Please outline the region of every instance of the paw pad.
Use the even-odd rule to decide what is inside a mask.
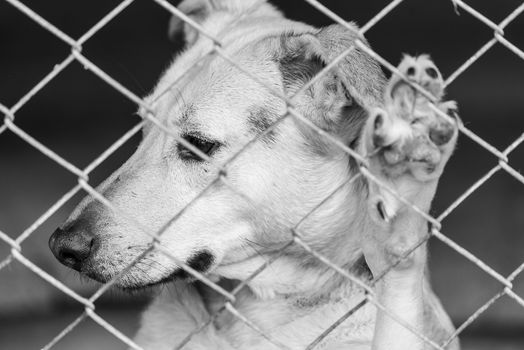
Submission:
[[[405,56],[398,68],[398,70],[402,73],[411,81],[419,85],[433,95],[437,99],[442,98],[443,94],[444,83],[440,73],[435,65],[427,55],[422,55],[417,57]],[[407,86],[412,87],[400,77],[394,75],[391,80],[389,88],[393,95],[397,90],[403,86]],[[420,94],[419,92],[415,92],[416,96]]]
[[[438,72],[435,68],[431,67],[427,67],[425,71],[428,76],[433,79],[437,79],[439,76]]]
[[[454,126],[449,123],[441,123],[437,127],[430,129],[429,136],[430,140],[438,146],[444,145],[450,141],[454,134],[455,130]]]
[[[396,177],[409,173],[417,178],[426,180],[440,175],[440,171],[447,157],[442,157],[442,152],[450,153],[452,146],[447,147],[456,134],[456,126],[434,111],[430,106],[431,101],[408,83],[395,75],[391,79],[385,92],[385,102],[384,109],[377,109],[372,112],[367,127],[369,131],[365,133],[370,140],[366,143],[368,148],[367,154],[379,159],[377,166],[381,168],[382,175]],[[444,83],[438,70],[427,55],[416,57],[406,56],[398,68],[409,80],[427,89],[436,98],[435,105],[446,114],[455,106],[452,101],[440,102],[440,98],[444,95]]]

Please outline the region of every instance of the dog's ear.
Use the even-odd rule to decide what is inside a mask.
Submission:
[[[321,116],[320,126],[326,129],[347,133],[340,128],[351,130],[352,137],[359,132],[360,127],[367,116],[366,109],[382,105],[382,95],[385,83],[385,78],[381,69],[377,62],[356,46],[349,54],[327,73],[323,75],[307,89],[307,93],[312,99],[313,106],[307,106],[308,110]],[[311,33],[282,35],[280,46],[281,50],[277,55],[286,93],[291,95],[310,80],[339,55],[351,46],[357,38],[368,45],[364,38],[358,36],[356,25],[354,32],[340,25],[332,25]]]
[[[244,11],[257,12],[261,14],[280,14],[273,6],[267,4],[265,0],[184,0],[176,7],[182,12],[198,24],[202,24],[212,13],[221,12],[225,12],[233,15],[233,17],[239,17]],[[199,34],[198,31],[178,17],[173,15],[169,23],[168,32],[169,38],[174,41],[182,35],[186,43],[190,46],[197,40]]]
[[[367,108],[378,106],[382,104],[383,92],[386,82],[385,77],[377,61],[356,46],[336,67],[338,71],[336,72],[347,90],[357,103]],[[352,25],[355,29],[351,30],[341,25],[337,24],[321,29],[317,36],[322,48],[321,54],[324,62],[331,62],[343,52],[353,45],[357,39],[369,47],[366,39],[358,34],[358,26]]]
[[[208,17],[213,8],[210,0],[184,0],[176,7],[191,19],[200,24]],[[168,28],[168,36],[173,41],[177,40],[181,35],[188,45],[194,44],[198,36],[198,31],[174,14],[170,20]]]

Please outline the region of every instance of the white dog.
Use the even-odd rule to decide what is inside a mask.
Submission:
[[[358,48],[304,91],[298,91],[339,54],[361,37],[339,24],[320,29],[284,18],[278,10],[261,0],[186,0],[178,7],[211,34],[221,39],[221,51],[258,78],[251,78],[215,52],[192,67],[214,44],[209,38],[176,18],[170,22],[171,34],[183,33],[188,46],[165,72],[153,93],[146,100],[162,125],[195,147],[185,146],[149,121],[144,127],[142,142],[133,156],[96,189],[126,216],[115,212],[89,197],[83,200],[66,223],[51,236],[50,247],[59,261],[98,281],[107,282],[150,246],[151,239],[132,221],[136,220],[153,234],[165,227],[161,242],[163,249],[229,291],[269,260],[275,261],[237,293],[233,308],[222,309],[226,298],[202,283],[189,278],[187,273],[159,249],[152,249],[117,282],[125,290],[165,284],[143,316],[142,325],[135,340],[143,349],[174,349],[195,330],[184,349],[275,349],[278,342],[292,349],[304,349],[347,312],[367,297],[365,291],[342,273],[367,283],[379,276],[428,233],[426,219],[369,177],[376,179],[427,213],[441,173],[454,147],[457,135],[455,123],[433,110],[425,96],[395,75],[387,85],[378,64]],[[369,301],[318,343],[318,349],[383,350],[413,350],[430,349],[405,324],[440,345],[453,333],[453,326],[430,287],[426,270],[426,248],[424,243],[376,282]],[[432,93],[441,112],[452,115],[453,102],[441,102],[444,81],[428,56],[406,57],[399,67],[406,77]],[[293,97],[293,110],[306,117],[305,121],[289,115],[268,133],[260,134],[287,113],[286,103],[266,87]],[[293,227],[303,243],[345,271],[340,274],[295,242],[280,252],[293,238]],[[231,313],[236,309],[272,340],[271,342]],[[258,134],[261,138],[230,162],[226,161]],[[339,147],[341,143],[367,159],[363,164]],[[214,184],[176,218],[171,219],[214,180]],[[311,129],[310,122],[332,136],[334,142]],[[458,350],[458,340],[446,347]],[[210,158],[202,160],[195,148]],[[227,164],[221,174],[216,165]],[[218,310],[220,314],[203,327]]]

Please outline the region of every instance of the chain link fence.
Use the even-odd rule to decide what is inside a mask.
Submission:
[[[89,182],[89,174],[141,130],[146,119],[206,161],[213,163],[212,159],[166,127],[154,114],[154,104],[147,103],[101,69],[89,59],[82,46],[136,0],[124,0],[79,38],[74,39],[18,0],[4,0],[71,47],[71,53],[11,107],[0,104],[0,111],[4,116],[3,123],[0,127],[0,133],[12,132],[78,178],[78,183],[66,193],[20,235],[14,239],[9,235],[0,231],[0,240],[11,247],[10,254],[0,259],[0,270],[15,260],[22,264],[43,279],[84,306],[84,311],[43,348],[50,349],[84,320],[90,318],[131,348],[140,349],[138,345],[96,313],[96,302],[115,282],[143,257],[154,249],[161,252],[190,274],[224,296],[226,300],[222,307],[205,322],[195,329],[179,344],[173,344],[173,349],[182,349],[194,335],[203,330],[222,312],[228,312],[278,347],[284,349],[289,348],[272,338],[235,308],[236,295],[253,279],[276,260],[292,245],[300,246],[324,264],[367,291],[366,297],[314,340],[306,349],[313,349],[339,325],[367,303],[371,303],[388,314],[413,332],[433,349],[443,349],[498,299],[504,297],[510,297],[524,308],[524,299],[514,292],[512,283],[524,269],[524,263],[507,276],[501,274],[444,234],[441,222],[472,194],[498,172],[505,172],[524,185],[524,177],[510,165],[509,156],[524,140],[524,132],[504,149],[497,149],[458,121],[458,127],[463,137],[469,138],[498,160],[498,164],[457,197],[455,201],[438,216],[431,216],[407,202],[399,194],[394,195],[427,220],[430,228],[426,237],[406,253],[404,258],[427,240],[433,238],[441,241],[469,260],[500,283],[501,290],[477,310],[442,344],[437,344],[403,322],[379,304],[374,297],[373,284],[385,274],[376,277],[369,285],[364,283],[311,248],[303,239],[299,224],[289,228],[290,240],[275,257],[261,266],[247,279],[231,291],[227,291],[170,254],[161,241],[163,232],[182,215],[185,209],[173,214],[173,218],[158,232],[151,232],[134,218],[128,216],[99,193]],[[134,262],[107,283],[103,285],[89,298],[83,297],[39,267],[24,255],[23,244],[43,223],[76,194],[83,190],[118,214],[122,215],[151,237],[150,247],[137,257]],[[17,112],[74,61],[78,63],[146,111],[144,119],[123,135],[86,167],[82,169],[62,157],[30,135],[17,125]],[[151,0],[213,41],[213,48],[194,63],[192,67],[169,86],[161,95],[169,93],[171,88],[190,71],[203,65],[207,56],[213,54],[221,57],[237,69],[253,79],[286,102],[286,113],[262,133],[248,143],[226,163],[219,166],[218,176],[186,206],[190,207],[218,183],[223,184],[246,200],[251,200],[228,182],[227,166],[239,155],[271,131],[285,118],[295,118],[323,137],[329,140],[362,164],[356,177],[362,176],[382,187],[388,187],[367,170],[367,160],[308,120],[293,107],[293,96],[285,96],[268,86],[226,54],[219,37],[215,37],[166,0]],[[495,23],[471,6],[460,0],[450,0],[456,12],[465,12],[476,18],[493,31],[494,36],[445,80],[445,86],[449,85],[497,43],[524,60],[524,52],[504,37],[504,29],[524,11],[524,2],[499,23]],[[394,66],[358,39],[354,44],[332,61],[311,81],[301,88],[299,92],[306,89],[353,50],[358,49],[367,53],[393,74],[397,74],[432,101],[433,97],[421,87],[408,81]],[[404,0],[394,0],[360,28],[358,34],[363,35],[386,16],[393,16],[395,8]],[[354,30],[345,20],[316,0],[304,0],[304,6],[311,6],[346,28]],[[337,191],[327,195],[301,222],[316,210]],[[434,111],[446,118],[450,118],[433,105]]]

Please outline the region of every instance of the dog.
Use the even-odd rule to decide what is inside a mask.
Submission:
[[[431,348],[411,330],[440,345],[454,333],[454,327],[428,282],[426,243],[410,253],[410,248],[423,240],[428,231],[427,222],[420,212],[428,213],[441,173],[454,148],[458,133],[454,101],[443,102],[444,86],[440,72],[428,56],[405,57],[398,68],[405,78],[426,90],[426,95],[395,74],[387,82],[378,63],[357,45],[343,60],[318,78],[313,77],[358,40],[368,46],[354,24],[318,28],[287,19],[266,0],[185,0],[177,8],[206,31],[202,32],[174,16],[169,25],[170,35],[184,37],[186,46],[161,77],[153,92],[145,100],[152,109],[140,108],[139,113],[144,117],[143,138],[134,155],[96,189],[118,210],[113,210],[88,195],[50,239],[50,248],[60,262],[101,283],[110,281],[139,256],[143,257],[123,274],[115,284],[127,291],[163,285],[143,315],[135,341],[142,349],[173,349],[182,344],[187,349],[304,349],[365,298],[369,300],[316,344],[319,349],[384,350],[418,350]],[[177,260],[226,290],[233,290],[266,262],[272,263],[235,293],[235,302],[227,304],[223,295],[189,274]],[[338,272],[305,249],[304,245],[340,268]],[[163,230],[158,245],[143,230],[153,233]],[[220,38],[221,46],[217,51],[207,34]],[[460,349],[456,338],[445,348]],[[236,311],[248,319],[247,323],[235,316]],[[359,286],[359,281],[370,286],[368,291]],[[158,125],[146,118],[152,114]],[[279,93],[292,99],[284,102]],[[223,56],[231,57],[237,67]],[[258,140],[245,147],[256,136]]]

